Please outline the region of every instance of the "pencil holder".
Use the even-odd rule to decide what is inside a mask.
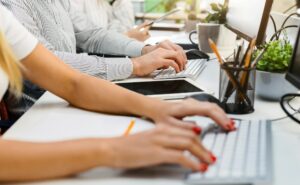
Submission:
[[[255,82],[256,70],[253,68],[244,68],[236,66],[232,62],[228,62],[223,65],[221,65],[220,72],[219,98],[226,112],[230,114],[248,114],[254,112],[255,87]]]

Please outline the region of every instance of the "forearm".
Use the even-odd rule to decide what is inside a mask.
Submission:
[[[108,82],[94,78],[82,75],[77,81],[74,92],[76,92],[69,102],[78,107],[94,111],[101,112],[116,114],[128,114],[141,116],[145,116],[150,118],[154,118],[156,114],[160,107],[164,105],[163,101],[156,99],[147,97],[125,89]]]
[[[4,182],[9,181],[26,181],[56,178],[72,175],[99,166],[108,166],[107,162],[110,160],[106,148],[100,140],[92,139],[51,143],[30,143],[4,140],[0,139],[0,148],[2,148],[0,155],[0,181]]]
[[[84,53],[82,54],[77,54],[64,52],[54,51],[54,54],[57,56],[63,61],[74,69],[78,70],[81,72],[92,76],[99,77],[106,80],[118,80],[125,79],[131,76],[133,71],[133,65],[130,59],[122,58],[106,58],[95,56],[90,56]]]
[[[86,75],[73,70],[61,61],[41,45],[38,45],[34,52],[21,61],[26,68],[24,72],[25,77],[34,83],[64,99],[76,106],[84,109],[101,112],[116,114],[134,114],[147,117],[152,118],[156,115],[155,111],[159,111],[158,107],[162,105],[162,101],[152,99],[127,90],[117,86],[107,81]]]
[[[133,39],[131,39],[124,35],[120,33],[103,31],[99,29],[98,30],[86,31],[87,32],[76,33],[77,45],[81,48],[86,52],[96,53],[100,53],[116,55],[125,55],[133,57],[137,57],[142,55],[142,50],[145,46],[146,44],[137,41]]]

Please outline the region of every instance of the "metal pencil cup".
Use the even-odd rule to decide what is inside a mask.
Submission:
[[[248,114],[254,112],[255,87],[255,82],[256,70],[253,68],[243,68],[236,66],[232,62],[228,62],[223,65],[221,65],[220,74],[219,98],[226,112],[230,114]]]

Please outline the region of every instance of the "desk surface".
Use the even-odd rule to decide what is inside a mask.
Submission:
[[[4,135],[4,139],[14,139],[39,142],[63,140],[90,137],[111,137],[121,135],[132,118],[128,117],[107,115],[89,112],[70,107],[67,102],[49,93],[47,93]],[[75,177],[50,181],[31,183],[27,184],[44,185],[103,185],[149,185],[183,185],[184,170],[175,168],[171,169],[158,167],[146,170],[142,170],[127,172],[116,170],[99,168],[79,175]],[[273,135],[274,175],[274,185],[300,185],[300,126],[288,119],[273,123],[272,131]],[[278,103],[274,102],[267,102],[256,98],[255,106],[256,112],[250,115],[240,116],[244,119],[263,118],[273,119],[285,116]],[[217,62],[210,62],[196,82],[218,93],[219,66]],[[133,130],[133,133],[148,129],[153,128],[152,124],[143,120],[137,119],[137,123]],[[199,117],[190,118],[195,120],[199,123],[206,120]]]

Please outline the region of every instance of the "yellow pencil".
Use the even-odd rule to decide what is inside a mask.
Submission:
[[[208,40],[211,48],[215,54],[220,64],[222,65],[224,61],[222,59],[221,55],[218,50],[216,45],[213,40],[209,38]]]
[[[132,120],[129,125],[124,134],[122,135],[127,136],[130,134],[130,133],[135,124],[135,120]]]

